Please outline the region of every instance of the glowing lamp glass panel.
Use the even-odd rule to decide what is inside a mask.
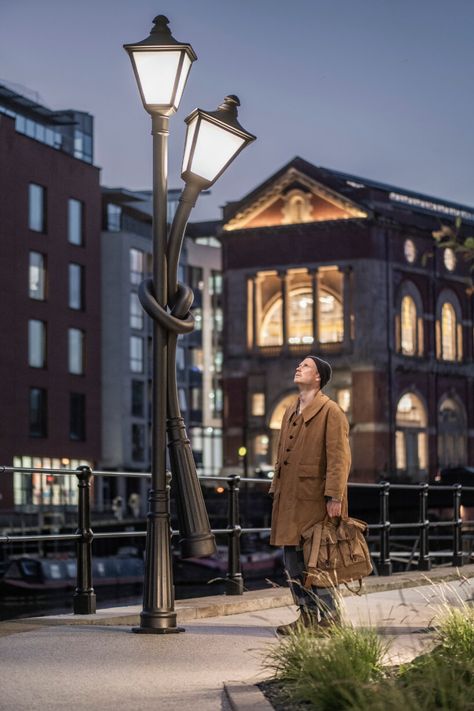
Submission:
[[[186,141],[185,145],[185,149],[182,167],[183,173],[187,168],[192,145],[193,145],[193,141],[194,135],[198,121],[197,115],[189,124],[187,128]]]
[[[209,121],[201,119],[195,141],[194,151],[191,155],[191,148],[187,148],[190,142],[188,134],[185,156],[188,156],[189,164],[185,161],[183,167],[183,172],[187,170],[207,181],[212,182],[244,145],[245,139],[232,133]],[[193,128],[193,137],[196,132]]]
[[[181,51],[134,51],[133,56],[144,100],[147,105],[157,105],[176,106],[182,93],[187,75],[186,73],[183,81],[183,72],[181,75],[178,86],[181,86],[181,94],[176,96],[176,101],[172,101],[181,55]],[[188,59],[187,70],[189,72],[190,63]]]
[[[182,66],[180,76],[177,87],[176,94],[174,102],[175,107],[178,108],[180,103],[186,82],[191,66],[192,62],[190,58],[187,54],[184,54]]]

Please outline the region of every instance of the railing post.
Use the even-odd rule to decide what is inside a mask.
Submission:
[[[76,587],[73,597],[73,614],[96,614],[96,597],[92,583],[92,546],[93,532],[91,528],[90,501],[90,487],[92,475],[92,469],[87,466],[81,466],[77,468],[78,488],[78,527],[76,533],[82,535],[77,544],[77,572]]]
[[[240,542],[241,528],[239,518],[239,489],[240,475],[230,475],[228,478],[228,527],[229,532],[228,537],[228,571],[225,582],[225,595],[243,595],[243,580],[241,571],[240,550]]]
[[[455,484],[453,487],[453,551],[452,566],[463,566],[462,535],[462,521],[460,508],[461,504],[462,484]]]
[[[432,564],[429,552],[429,522],[427,514],[427,503],[429,487],[427,483],[420,484],[419,497],[419,550],[418,569],[426,571],[431,570]]]
[[[380,486],[380,544],[379,575],[391,576],[392,572],[392,563],[390,559],[390,531],[389,508],[390,482],[382,482]]]

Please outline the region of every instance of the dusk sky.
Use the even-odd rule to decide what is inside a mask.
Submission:
[[[169,187],[181,187],[180,172],[184,141],[184,119],[196,106],[213,111],[228,93],[237,94],[241,99],[240,122],[259,139],[242,153],[196,209],[194,219],[218,218],[224,202],[240,198],[296,155],[316,164],[474,206],[474,2],[470,0],[323,0],[169,0],[163,4],[147,0],[0,0],[0,80],[16,83],[39,93],[41,102],[54,109],[77,108],[95,116],[95,161],[102,169],[102,184],[137,189],[151,187],[151,148],[150,121],[141,104],[129,60],[121,45],[146,38],[157,14],[167,15],[175,39],[190,43],[197,54],[178,113],[171,120]]]

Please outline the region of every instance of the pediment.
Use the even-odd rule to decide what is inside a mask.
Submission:
[[[244,203],[236,214],[223,225],[225,231],[276,226],[333,220],[343,220],[357,218],[368,218],[368,211],[339,193],[295,168],[291,166],[286,172],[255,196],[246,204]]]

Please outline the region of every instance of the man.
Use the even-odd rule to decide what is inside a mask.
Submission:
[[[272,526],[270,544],[283,547],[285,565],[293,598],[300,611],[298,619],[292,623],[280,626],[277,631],[281,634],[287,634],[298,625],[327,627],[338,618],[337,603],[332,588],[304,590],[303,583],[305,567],[302,546],[302,532],[324,519],[326,514],[330,517],[347,516],[347,482],[351,461],[348,433],[349,429],[347,419],[339,406],[321,391],[331,378],[332,371],[330,364],[315,355],[308,355],[296,368],[294,381],[299,390],[299,396],[288,407],[283,417],[279,440],[275,473],[270,490],[273,495]]]

